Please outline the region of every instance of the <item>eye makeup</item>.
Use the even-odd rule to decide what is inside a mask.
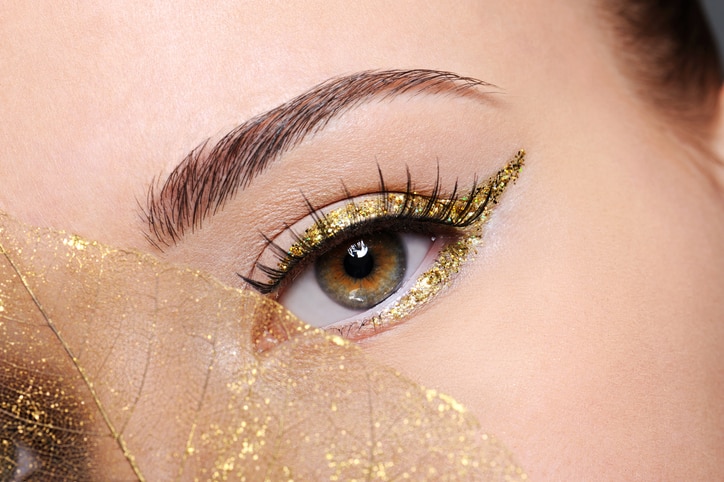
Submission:
[[[379,193],[355,197],[347,195],[348,199],[324,211],[317,209],[307,200],[311,225],[299,227],[300,223],[288,228],[274,240],[267,238],[267,247],[259,260],[272,260],[272,264],[257,262],[255,271],[263,275],[264,279],[242,278],[259,292],[282,298],[284,292],[308,266],[318,260],[324,266],[327,253],[344,250],[348,243],[358,255],[359,239],[403,232],[426,233],[435,238],[434,256],[427,256],[427,266],[413,267],[414,279],[409,278],[401,283],[398,290],[376,306],[360,313],[322,327],[350,339],[365,338],[395,325],[406,318],[415,310],[426,304],[448,285],[480,243],[485,222],[509,184],[516,180],[524,163],[525,153],[522,149],[504,167],[483,183],[473,182],[473,186],[463,194],[459,194],[456,184],[449,196],[441,193],[439,175],[430,195],[415,192],[408,172],[406,189],[401,192],[388,190],[380,173]],[[305,313],[294,313],[304,319]]]

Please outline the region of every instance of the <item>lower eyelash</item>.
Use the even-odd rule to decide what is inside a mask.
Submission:
[[[352,238],[386,228],[393,228],[398,231],[429,231],[433,226],[457,229],[466,228],[486,218],[509,182],[515,180],[524,162],[525,152],[521,149],[505,167],[481,186],[475,178],[472,188],[463,196],[459,195],[457,181],[451,194],[445,197],[441,194],[439,170],[430,196],[414,192],[411,177],[408,169],[405,192],[387,190],[381,170],[378,166],[379,191],[363,201],[357,202],[348,195],[349,202],[346,206],[326,213],[314,207],[308,199],[304,197],[314,223],[304,233],[298,234],[287,226],[294,242],[287,251],[265,235],[267,246],[278,261],[276,267],[257,262],[254,267],[267,276],[267,281],[260,281],[238,274],[249,285],[261,293],[268,294],[280,288],[285,280],[303,267],[311,263],[331,246]]]

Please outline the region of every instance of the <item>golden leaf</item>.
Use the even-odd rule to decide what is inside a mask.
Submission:
[[[233,289],[198,271],[174,267],[142,254],[116,249],[60,232],[28,228],[0,213],[0,480],[402,480],[515,480],[525,478],[504,448],[491,437],[482,435],[475,420],[451,398],[423,388],[366,358],[354,345],[304,325],[278,304],[252,292]]]

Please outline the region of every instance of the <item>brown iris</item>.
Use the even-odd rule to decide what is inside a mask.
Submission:
[[[397,234],[389,232],[379,232],[368,236],[364,236],[342,244],[332,249],[318,259],[315,265],[316,278],[322,290],[334,301],[345,307],[353,309],[368,309],[380,303],[398,289],[404,278],[406,263],[406,255],[403,243]]]

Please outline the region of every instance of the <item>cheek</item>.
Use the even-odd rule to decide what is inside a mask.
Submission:
[[[541,167],[530,164],[521,180],[523,194],[508,207],[505,201],[488,227],[485,244],[465,278],[417,318],[368,343],[365,350],[427,386],[435,387],[457,398],[477,415],[484,430],[497,435],[513,452],[532,477],[583,478],[592,473],[612,475],[612,463],[624,478],[633,470],[651,477],[675,474],[687,478],[692,446],[704,454],[716,452],[719,427],[709,421],[723,419],[711,406],[722,394],[716,394],[717,350],[724,342],[721,329],[711,322],[718,308],[701,297],[712,287],[705,260],[696,251],[711,251],[686,215],[666,193],[670,191],[641,183],[641,176],[606,165]],[[705,455],[699,470],[711,470]],[[576,177],[562,177],[567,172],[576,172]]]

